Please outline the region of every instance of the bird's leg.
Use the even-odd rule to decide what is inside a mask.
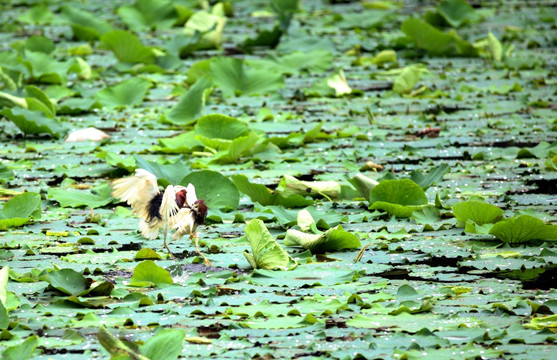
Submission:
[[[211,262],[199,251],[199,247],[198,242],[199,238],[197,235],[197,233],[193,233],[190,235],[190,239],[193,238],[195,239],[195,245],[196,251],[204,260],[204,264],[208,266],[213,266]]]
[[[168,227],[166,224],[164,230],[164,235],[163,244],[166,249],[172,258],[172,259],[176,260],[177,259],[176,257],[171,251],[168,246],[166,240],[168,231]]]

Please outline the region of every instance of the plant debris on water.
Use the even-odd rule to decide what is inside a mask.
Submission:
[[[468,2],[464,0],[420,1],[247,0],[235,1],[155,0],[113,1],[13,1],[0,4],[0,351],[3,359],[153,359],[201,358],[462,359],[477,358],[554,359],[557,336],[557,137],[556,86],[557,12],[553,3],[541,1]],[[213,264],[208,267],[187,238],[169,243],[174,259],[164,249],[162,236],[148,241],[137,232],[139,220],[128,206],[112,196],[111,182],[133,175],[138,168],[154,174],[160,187],[192,184],[209,209],[205,222],[197,228],[200,250]]]

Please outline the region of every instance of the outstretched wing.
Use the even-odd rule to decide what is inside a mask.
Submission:
[[[196,191],[194,185],[190,183],[190,184],[187,185],[186,190],[186,203],[189,208],[191,208],[198,199],[197,200]]]
[[[125,202],[132,207],[133,213],[145,219],[149,218],[149,203],[153,197],[160,193],[155,175],[143,169],[136,169],[134,176],[129,177],[116,180],[112,182],[112,195],[120,200]]]
[[[167,222],[172,217],[178,213],[179,207],[176,201],[176,193],[173,185],[168,185],[164,192],[159,212],[162,218],[163,222]]]

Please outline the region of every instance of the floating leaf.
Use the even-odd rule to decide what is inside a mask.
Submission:
[[[178,19],[178,15],[171,1],[145,0],[137,0],[134,5],[130,5],[119,7],[117,12],[125,23],[133,30],[138,31],[151,28],[164,29],[170,28]]]
[[[196,194],[199,199],[203,199],[207,205],[209,209],[213,208],[220,209],[237,209],[239,202],[239,192],[235,185],[226,177],[216,171],[206,170],[191,172],[186,177],[181,180],[180,184],[186,186],[190,183],[194,185],[196,190]]]
[[[103,35],[100,40],[110,50],[111,50],[119,61],[125,63],[130,63],[137,64],[135,63],[151,64],[155,62],[155,56],[152,49],[143,45],[137,36],[125,30],[114,30]]]
[[[59,138],[65,134],[67,130],[57,120],[46,117],[42,111],[32,111],[27,109],[17,108],[13,108],[11,109],[7,108],[0,111],[0,114],[11,120],[23,133],[33,135],[46,133],[51,135],[56,138]]]
[[[39,194],[31,192],[27,192],[14,197],[3,205],[3,207],[0,211],[0,229],[3,230],[13,227],[17,227],[26,224],[31,218],[38,219],[41,217],[41,198]]]
[[[468,42],[462,39],[453,31],[448,33],[444,33],[420,19],[407,19],[402,25],[402,30],[406,35],[412,39],[418,48],[425,49],[430,55],[437,56],[477,56],[477,50]]]
[[[48,273],[47,280],[52,287],[60,291],[65,294],[70,295],[77,295],[83,292],[88,289],[87,282],[84,276],[80,273],[72,269],[60,269],[62,270],[53,271]]]
[[[163,115],[162,121],[182,125],[187,125],[196,121],[202,114],[205,106],[205,102],[211,87],[211,81],[207,78],[202,78],[195,83],[189,90],[179,101],[176,105]]]
[[[474,200],[464,201],[453,205],[453,212],[458,222],[458,226],[463,226],[469,219],[478,225],[482,225],[490,223],[495,223],[500,220],[504,212],[499,208],[497,206],[480,201]]]
[[[168,271],[160,267],[150,260],[146,260],[138,264],[134,269],[133,274],[130,280],[130,286],[141,287],[159,287],[165,284],[173,284],[173,280]]]
[[[136,106],[141,104],[148,89],[152,86],[150,81],[140,77],[136,77],[124,81],[116,85],[103,89],[95,94],[95,99],[103,106],[109,108],[132,106]]]
[[[251,246],[252,253],[244,252],[244,255],[250,264],[255,269],[267,269],[272,270],[276,269],[285,270],[287,269],[291,259],[287,252],[276,241],[269,232],[261,220],[257,219],[252,219],[246,226],[244,231]]]
[[[220,57],[211,61],[210,65],[209,74],[215,85],[219,87],[223,92],[225,96],[231,96],[237,93],[248,95],[257,94],[264,94],[278,89],[284,86],[284,80],[282,75],[273,73],[263,70],[256,70],[246,67],[243,60],[235,58]]]
[[[528,215],[520,215],[509,219],[497,222],[488,233],[495,236],[502,241],[513,244],[516,243],[522,243],[534,240],[557,240],[557,225],[547,225],[541,220],[535,217]]]
[[[179,161],[169,164],[162,164],[152,161],[146,160],[136,155],[134,155],[136,162],[137,169],[138,168],[144,169],[150,172],[157,177],[159,184],[164,187],[168,186],[170,184],[179,184],[184,177],[190,172],[190,168],[189,164]]]
[[[413,211],[418,210],[428,203],[427,198],[422,188],[410,179],[402,179],[398,180],[384,180],[371,190],[370,195],[370,209],[377,209],[386,211],[395,216],[400,217],[410,217]]]
[[[470,22],[476,19],[475,12],[474,8],[464,0],[444,0],[438,5],[437,9],[440,15],[453,27],[459,27],[463,24]]]
[[[102,35],[114,29],[112,27],[107,21],[99,19],[99,17],[89,12],[82,10],[70,5],[66,5],[62,9],[63,16],[69,21],[72,29],[73,35],[76,39],[86,41],[97,40]]]
[[[91,189],[90,191],[64,189],[58,188],[50,188],[48,191],[48,196],[59,202],[61,207],[68,207],[77,208],[79,207],[96,208],[104,206],[112,202],[113,198],[111,194],[111,189],[107,182]]]

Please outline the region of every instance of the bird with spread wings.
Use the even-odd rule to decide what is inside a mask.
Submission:
[[[136,169],[135,175],[129,177],[116,180],[112,182],[112,195],[131,206],[134,214],[140,217],[139,230],[144,238],[151,239],[156,239],[161,228],[165,234],[163,243],[168,252],[174,257],[167,244],[166,240],[168,229],[175,230],[171,240],[178,240],[188,234],[195,239],[196,252],[203,257],[205,264],[211,265],[208,259],[199,251],[198,238],[196,232],[197,226],[204,223],[208,209],[203,199],[197,199],[195,188],[192,183],[185,187],[180,185],[169,185],[161,192],[158,186],[156,176],[144,169]]]

